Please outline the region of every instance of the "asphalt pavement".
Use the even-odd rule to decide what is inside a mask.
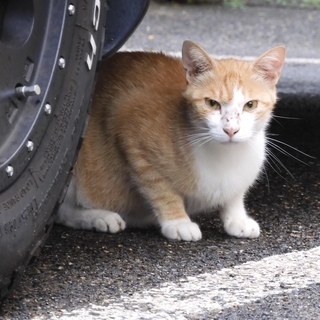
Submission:
[[[237,9],[214,6],[195,6],[161,5],[153,3],[146,17],[126,45],[125,49],[161,50],[165,52],[179,53],[183,39],[193,39],[214,55],[253,57],[278,44],[285,44],[288,49],[288,60],[280,86],[280,99],[270,131],[270,138],[278,139],[277,147],[269,147],[281,163],[270,156],[263,175],[250,192],[246,201],[249,212],[261,225],[261,236],[257,239],[235,239],[225,234],[216,213],[196,218],[204,235],[201,241],[192,243],[168,241],[155,229],[142,230],[132,229],[116,235],[74,230],[55,225],[45,246],[38,258],[26,271],[21,283],[3,305],[0,319],[199,319],[318,319],[320,311],[320,132],[319,124],[320,116],[319,88],[320,84],[320,11],[296,9],[252,7]],[[279,147],[284,149],[285,155],[279,151]]]
[[[279,91],[284,94],[318,95],[320,83],[320,22],[320,10],[300,9],[277,7],[246,7],[237,9],[214,5],[162,5],[152,2],[147,15],[137,30],[125,45],[124,49],[150,50],[180,53],[183,41],[189,39],[196,42],[213,55],[222,56],[257,57],[273,46],[284,45],[287,49],[287,61],[279,85]]]

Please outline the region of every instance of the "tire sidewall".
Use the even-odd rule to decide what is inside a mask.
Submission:
[[[66,186],[67,179],[81,144],[88,113],[88,108],[91,103],[91,96],[96,76],[95,72],[97,63],[101,56],[101,49],[103,41],[104,29],[105,5],[103,0],[88,1],[73,1],[75,9],[73,15],[68,8],[69,4],[65,2],[65,19],[61,41],[61,45],[57,54],[55,69],[49,87],[45,96],[46,101],[52,108],[52,112],[48,114],[43,113],[44,121],[48,121],[45,133],[38,147],[23,173],[5,190],[0,195],[0,298],[5,296],[21,273],[31,258],[36,255],[38,250],[45,241],[54,220],[54,209]],[[64,67],[59,64],[59,60],[62,56],[65,62]]]

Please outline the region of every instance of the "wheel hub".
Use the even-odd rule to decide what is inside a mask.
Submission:
[[[5,0],[0,3],[0,56],[1,70],[0,85],[1,89],[0,98],[0,191],[9,186],[21,173],[31,159],[36,149],[45,133],[51,112],[48,114],[46,105],[50,105],[50,102],[46,101],[46,92],[51,80],[52,76],[58,65],[58,50],[66,12],[65,3],[61,1]]]

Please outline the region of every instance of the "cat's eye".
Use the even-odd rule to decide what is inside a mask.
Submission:
[[[255,110],[253,109],[257,108],[258,104],[258,101],[256,100],[250,100],[252,101],[248,101],[244,106],[244,109],[248,111]]]
[[[215,110],[221,109],[220,108],[220,104],[215,100],[208,98],[205,99],[207,105],[211,108]]]

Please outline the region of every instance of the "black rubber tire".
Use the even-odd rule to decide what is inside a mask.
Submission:
[[[82,140],[95,80],[97,63],[101,56],[101,50],[103,43],[106,12],[105,0],[86,1],[82,0],[7,0],[0,3],[0,59],[2,74],[0,81],[1,90],[0,121],[0,300],[7,296],[31,259],[36,255],[48,235],[54,220],[54,209],[62,196],[67,184],[68,177],[73,165]],[[41,94],[32,96],[24,96],[16,87],[32,86],[36,84],[41,88]]]

